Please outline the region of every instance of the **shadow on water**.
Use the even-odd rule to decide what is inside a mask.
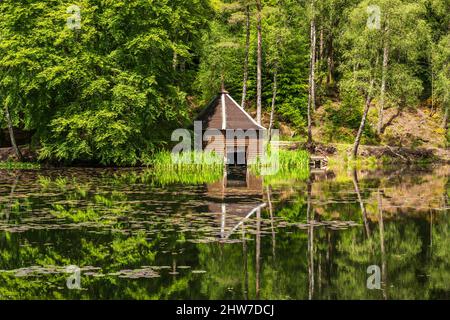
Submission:
[[[318,172],[306,178],[287,179],[287,174],[272,178],[257,176],[241,167],[230,167],[225,174],[208,183],[156,183],[154,175],[142,170],[83,169],[27,171],[0,171],[0,298],[123,299],[440,299],[450,298],[450,251],[448,200],[449,191],[448,166],[424,169],[399,168],[388,170],[360,172]],[[379,276],[371,277],[369,270],[379,271]],[[67,268],[72,265],[80,269]]]

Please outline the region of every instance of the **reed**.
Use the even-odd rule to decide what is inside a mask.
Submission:
[[[304,150],[279,150],[278,155],[277,164],[271,165],[279,168],[274,174],[268,175],[264,175],[264,179],[265,183],[270,184],[290,183],[292,180],[301,181],[306,181],[309,177],[310,172],[309,169],[309,153]],[[251,166],[251,171],[257,175],[263,175],[264,169],[270,165],[263,164],[258,161],[257,164]]]
[[[149,166],[156,170],[164,170],[169,169],[176,170],[182,172],[199,172],[206,169],[211,169],[222,168],[223,170],[224,161],[222,157],[210,152],[186,152],[175,158],[171,152],[167,151],[161,151],[153,156],[152,160],[149,161]]]
[[[214,153],[198,152],[186,152],[182,154],[177,158],[174,158],[172,154],[168,151],[161,151],[153,156],[143,174],[139,177],[142,182],[150,183],[156,185],[166,185],[179,183],[186,184],[191,184],[195,185],[217,181],[223,176],[224,168],[224,159]]]

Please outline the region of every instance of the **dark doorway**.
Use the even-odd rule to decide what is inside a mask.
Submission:
[[[247,164],[247,148],[245,147],[239,147],[235,148],[229,148],[227,151],[227,163],[228,165],[239,166],[246,166]]]

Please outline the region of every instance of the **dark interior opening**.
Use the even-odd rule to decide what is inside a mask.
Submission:
[[[230,148],[227,152],[227,163],[228,165],[237,166],[246,166],[247,164],[247,148]]]
[[[247,169],[243,166],[228,166],[227,169],[227,187],[247,187]]]

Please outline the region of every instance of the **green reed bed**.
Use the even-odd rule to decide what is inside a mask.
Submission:
[[[300,181],[304,181],[308,179],[310,174],[309,167],[309,153],[305,150],[278,150],[278,158],[274,156],[273,161],[278,163],[278,165],[275,163],[263,164],[259,162],[251,167],[252,172],[258,175],[263,175],[265,184],[273,184],[288,183],[293,180]],[[271,168],[276,168],[273,172]]]
[[[223,176],[224,170],[224,163],[223,158],[213,153],[193,152],[187,152],[179,157],[174,159],[169,151],[163,151],[156,154],[148,165],[148,169],[144,171],[142,178],[148,182],[161,185],[165,185],[178,183],[187,184],[198,184],[214,182],[218,180]]]
[[[183,154],[181,158],[173,158],[171,153],[167,151],[161,151],[153,156],[147,164],[147,168],[140,172],[130,172],[123,174],[115,175],[115,179],[116,183],[142,183],[160,186],[175,184],[195,185],[219,181],[223,177],[225,167],[223,158],[212,153],[190,152]],[[264,176],[264,181],[269,184],[275,184],[292,181],[292,180],[303,181],[307,180],[309,176],[309,154],[303,150],[287,151],[289,150],[279,150],[278,157],[273,157],[274,163],[266,163],[259,161],[255,164],[250,166],[250,170],[255,174],[259,176]],[[271,168],[277,168],[274,173]]]

